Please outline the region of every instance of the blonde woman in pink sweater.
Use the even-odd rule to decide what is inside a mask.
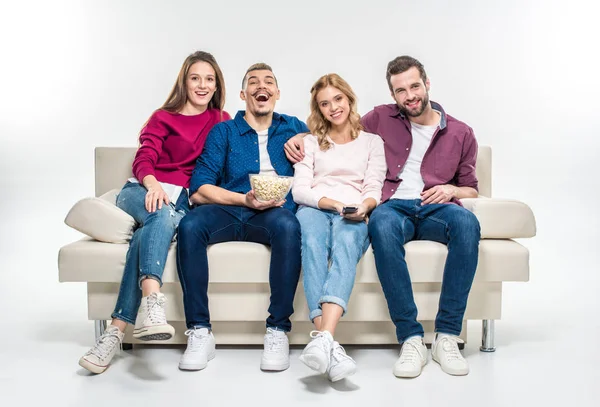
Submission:
[[[344,315],[354,283],[357,264],[369,245],[368,231],[366,223],[368,215],[380,202],[382,185],[386,172],[383,143],[379,136],[364,132],[357,112],[356,97],[349,84],[336,74],[329,74],[320,78],[311,89],[311,112],[307,122],[312,134],[304,138],[305,158],[295,165],[295,177],[292,191],[295,202],[301,205],[297,213],[302,232],[302,257],[304,289],[310,312],[309,316],[316,329],[310,333],[312,339],[303,351],[300,360],[314,370],[327,374],[331,381],[340,380],[355,373],[356,363],[334,339],[335,330],[340,318]]]

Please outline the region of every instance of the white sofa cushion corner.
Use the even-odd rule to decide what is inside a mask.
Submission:
[[[529,238],[536,235],[536,224],[534,215],[530,207],[524,203],[516,200],[480,197],[478,198],[469,198],[461,199],[461,202],[465,208],[474,213],[479,221],[481,228],[481,239],[502,239]]]
[[[120,191],[115,189],[108,192],[99,197],[90,197],[84,198],[77,202],[70,210],[65,219],[66,224],[76,230],[98,241],[109,243],[129,243],[136,224],[135,220],[128,214],[115,205],[117,193]]]

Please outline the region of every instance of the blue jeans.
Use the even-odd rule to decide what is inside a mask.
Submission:
[[[309,317],[311,321],[322,315],[321,304],[326,303],[332,303],[340,306],[345,314],[349,298],[353,288],[356,272],[356,266],[369,245],[368,230],[366,223],[347,220],[337,213],[304,206],[301,206],[296,215],[301,225],[302,237],[302,266],[304,275],[303,280],[305,293],[310,313]]]
[[[207,292],[209,279],[207,245],[230,241],[243,241],[260,243],[271,246],[269,278],[271,293],[266,326],[284,331],[291,331],[290,317],[293,313],[293,302],[299,278],[301,265],[301,244],[300,225],[292,212],[284,208],[273,208],[263,211],[254,210],[247,207],[206,204],[195,208],[184,217],[179,226],[177,250],[177,262],[180,281],[182,286],[187,328],[200,327],[211,329]],[[242,268],[238,273],[245,273]]]
[[[460,206],[453,204],[430,204],[421,206],[421,200],[400,200],[392,199],[381,205],[374,210],[369,222],[369,229],[378,274],[388,305],[391,318],[396,327],[397,338],[400,343],[412,336],[424,336],[423,326],[417,321],[417,310],[414,300],[411,282],[406,263],[404,245],[412,240],[430,240],[448,245],[448,253],[444,270],[438,310],[435,322],[435,332],[456,335],[460,334],[468,297],[475,274],[478,260],[478,248],[480,237],[480,228],[478,220],[472,213]]]
[[[142,184],[128,182],[122,189],[117,198],[117,206],[135,219],[139,226],[134,232],[127,253],[124,271],[117,301],[112,317],[134,325],[141,299],[141,281],[146,278],[152,278],[156,280],[162,285],[162,277],[169,249],[181,218],[189,211],[188,195],[185,188],[181,193],[176,203],[164,204],[162,208],[150,214],[145,208],[146,189]]]

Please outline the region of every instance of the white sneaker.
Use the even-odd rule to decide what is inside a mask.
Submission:
[[[351,357],[347,355],[343,347],[335,340],[332,345],[330,364],[327,372],[329,380],[333,382],[339,381],[356,373],[357,368],[356,363]]]
[[[93,373],[99,374],[104,372],[108,367],[112,359],[119,348],[125,334],[119,330],[116,326],[110,325],[96,342],[95,346],[88,351],[85,355],[80,358],[79,365]]]
[[[206,328],[195,329],[186,330],[185,334],[188,338],[187,347],[179,362],[179,369],[184,370],[201,370],[207,367],[208,361],[212,360],[215,356],[216,343],[213,334]]]
[[[311,341],[307,344],[299,358],[299,360],[312,369],[322,374],[327,372],[331,358],[332,344],[334,343],[332,335],[327,331],[317,331],[315,330],[310,332]]]
[[[270,371],[282,371],[288,369],[290,364],[289,355],[289,342],[285,332],[270,328],[267,328],[267,331],[264,337],[264,350],[262,356],[260,367],[261,370]]]
[[[161,293],[153,293],[150,295],[142,298],[136,319],[133,335],[136,338],[142,340],[169,340],[174,334],[174,328],[167,323],[165,312],[166,296]]]
[[[469,372],[469,365],[460,352],[458,344],[465,342],[458,337],[453,335],[443,334],[438,334],[437,337],[432,345],[432,356],[433,360],[439,363],[443,371],[451,375],[467,375]]]
[[[409,338],[403,343],[399,358],[394,365],[393,372],[396,377],[409,378],[413,378],[420,375],[423,367],[427,362],[427,349],[420,336],[414,336]]]

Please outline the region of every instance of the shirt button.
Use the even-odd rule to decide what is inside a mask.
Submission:
[[[409,151],[409,148],[406,148],[406,151]]]
[[[391,189],[392,193],[394,190],[395,189]]]
[[[402,165],[398,165],[398,168],[402,167],[400,166]]]
[[[258,160],[255,160],[255,162],[258,162]]]
[[[258,142],[254,142],[255,146],[257,143]]]

